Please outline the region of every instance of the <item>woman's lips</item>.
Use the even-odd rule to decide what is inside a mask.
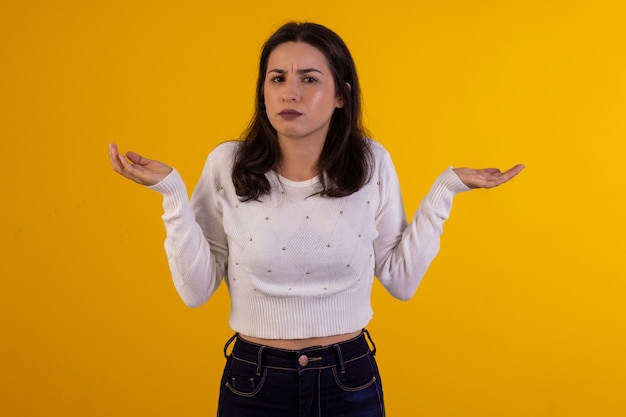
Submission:
[[[302,115],[303,114],[299,112],[294,110],[284,110],[279,113],[279,114],[282,118],[289,119],[294,119]]]

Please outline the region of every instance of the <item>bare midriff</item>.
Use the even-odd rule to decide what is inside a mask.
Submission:
[[[346,341],[354,338],[360,335],[362,331],[357,331],[350,333],[321,337],[301,339],[267,339],[249,336],[240,334],[240,337],[247,341],[258,344],[281,349],[292,350],[300,350],[315,346],[326,346]]]

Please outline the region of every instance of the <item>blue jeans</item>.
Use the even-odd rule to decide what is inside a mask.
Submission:
[[[271,348],[246,341],[236,335],[226,343],[225,352],[227,360],[222,379],[218,408],[218,417],[385,417],[381,380],[374,357],[375,348],[368,333],[365,329],[362,334],[353,339],[329,346],[309,348],[297,351]],[[235,339],[235,344],[230,355],[226,355],[227,348]],[[372,351],[366,339],[366,335],[372,345]]]

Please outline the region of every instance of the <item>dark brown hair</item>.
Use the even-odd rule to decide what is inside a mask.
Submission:
[[[277,46],[286,42],[304,42],[318,49],[326,58],[333,77],[337,96],[342,98],[344,105],[333,112],[329,129],[319,161],[320,174],[322,189],[318,194],[330,197],[340,197],[349,195],[359,190],[370,178],[372,156],[361,118],[361,92],[354,62],[348,48],[340,37],[329,29],[319,24],[290,22],[279,28],[265,43],[261,53],[256,92],[255,111],[249,126],[242,136],[243,141],[235,157],[232,176],[237,194],[244,201],[256,199],[270,192],[271,186],[265,175],[269,170],[273,169],[280,158],[280,151],[277,135],[267,116],[264,101],[264,86],[268,60],[271,53]]]

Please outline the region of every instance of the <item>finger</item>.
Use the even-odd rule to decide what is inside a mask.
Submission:
[[[520,173],[525,167],[525,165],[523,164],[517,164],[508,171],[510,171],[514,173],[516,175]]]
[[[116,155],[118,152],[116,145],[112,143],[110,143],[108,147],[108,154],[111,161],[113,161],[115,158],[116,160]]]
[[[118,149],[116,145],[112,143],[113,144],[109,144],[109,158],[113,168],[116,172],[120,173],[122,169],[122,166],[119,159],[119,153]]]
[[[491,174],[491,175],[495,174],[499,174],[500,173],[500,169],[496,168],[487,168],[485,169],[479,170],[479,172],[484,173]]]
[[[507,178],[507,180],[512,178],[519,174],[525,167],[523,164],[518,164],[506,171],[501,175],[506,178]]]
[[[146,165],[152,161],[134,152],[130,151],[126,153],[126,156],[133,164],[137,164],[142,166]]]
[[[134,181],[138,182],[142,181],[140,179],[142,167],[139,165],[134,164],[129,161],[126,156],[122,154],[118,154],[117,160],[120,167],[118,172],[123,176]]]
[[[523,164],[519,164],[506,171],[498,175],[494,179],[493,186],[497,186],[509,181],[520,173],[525,167]]]
[[[135,164],[131,163],[133,161],[129,161],[126,156],[122,154],[118,154],[118,161],[121,166],[122,171],[125,172],[129,173],[135,171],[137,167],[136,168]]]
[[[110,147],[110,156],[114,171],[122,175],[127,178],[131,179],[135,181],[139,178],[135,175],[138,171],[135,166],[135,165],[130,163],[128,159],[122,154],[120,154],[116,145],[112,144]]]

